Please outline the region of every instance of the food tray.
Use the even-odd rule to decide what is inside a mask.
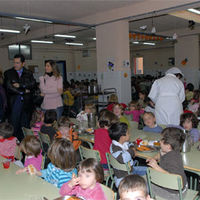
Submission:
[[[157,151],[159,150],[155,147],[151,146],[146,146],[142,145],[138,147],[137,146],[136,150],[142,152],[152,152]]]

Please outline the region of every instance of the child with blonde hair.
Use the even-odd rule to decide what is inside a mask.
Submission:
[[[104,179],[104,174],[103,169],[100,163],[97,162],[96,159],[92,158],[88,158],[88,159],[81,161],[77,178],[74,174],[71,180],[67,183],[63,184],[63,185],[60,190],[60,194],[63,196],[68,195],[74,195],[77,197],[83,198],[89,200],[107,200],[103,191],[101,187],[100,183],[102,183]]]
[[[41,177],[46,181],[54,185],[59,188],[65,183],[71,180],[73,173],[77,174],[76,166],[76,162],[75,153],[72,143],[68,140],[63,138],[58,138],[60,139],[54,139],[54,140],[50,147],[48,151],[48,156],[51,162],[48,164],[47,169],[39,170],[41,171],[35,170],[34,174],[35,174]]]

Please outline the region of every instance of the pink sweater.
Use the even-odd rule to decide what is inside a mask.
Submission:
[[[14,157],[16,149],[16,144],[17,138],[12,136],[12,137],[5,139],[0,139],[0,154],[1,156],[9,158],[10,157]]]
[[[134,110],[132,111],[125,111],[123,112],[127,115],[131,115],[131,113],[133,117],[133,121],[138,122],[139,122],[139,116],[144,113],[144,110]]]
[[[39,77],[40,85],[40,89],[41,91],[44,95],[44,99],[42,104],[41,107],[46,110],[49,109],[57,109],[55,108],[60,107],[63,105],[61,95],[58,91],[59,88],[63,88],[63,80],[61,76],[60,77],[56,79],[55,76],[50,76],[46,75]]]
[[[40,153],[37,157],[33,156],[27,156],[25,160],[24,167],[26,167],[31,164],[32,165],[39,171],[41,170],[42,160],[42,154]]]
[[[88,200],[107,200],[103,191],[100,184],[98,183],[97,182],[95,188],[91,189],[87,188],[89,189],[83,189],[78,185],[72,188],[68,186],[68,182],[63,184],[60,190],[60,195],[64,196],[67,195],[76,195],[76,196],[81,198],[81,197]]]
[[[107,164],[106,156],[106,152],[110,152],[110,146],[112,142],[112,141],[109,136],[108,130],[103,128],[98,128],[100,129],[96,129],[94,133],[94,150],[98,150],[100,152],[101,160],[101,164]]]

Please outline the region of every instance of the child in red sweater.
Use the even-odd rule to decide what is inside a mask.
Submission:
[[[106,157],[106,152],[110,152],[110,146],[112,142],[109,136],[108,129],[112,124],[118,122],[119,120],[117,116],[111,112],[107,110],[104,110],[104,112],[101,112],[100,117],[99,115],[98,126],[99,128],[95,130],[94,135],[94,150],[98,150],[100,153],[101,159],[101,163],[104,169],[108,169],[108,167]]]

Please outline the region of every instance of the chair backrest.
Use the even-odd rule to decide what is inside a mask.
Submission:
[[[30,129],[23,127],[22,128],[22,132],[23,130],[24,137],[28,135],[34,135],[34,132]]]
[[[45,151],[44,146],[43,144],[45,144],[43,143],[47,144],[48,148],[50,146],[51,140],[50,142],[50,137],[46,134],[39,132],[38,133],[38,134],[41,144],[43,152],[46,152],[47,148]]]
[[[131,130],[135,130],[136,129],[137,131],[138,127],[138,122],[133,121],[129,121],[131,129]],[[130,116],[130,115],[129,114],[129,116]]]
[[[109,166],[113,166],[111,167],[114,168],[118,170],[127,171],[129,175],[131,170],[130,164],[129,162],[124,164],[119,163],[110,153],[106,153],[106,155],[107,161]]]
[[[163,130],[164,129],[168,126],[164,124],[159,124],[160,128],[161,126]]]
[[[127,121],[132,122],[133,118],[131,113],[131,115],[124,114],[124,116],[129,120]],[[136,121],[136,123],[137,123],[137,122]]]
[[[105,195],[108,200],[115,200],[116,198],[116,196],[112,189],[111,189],[108,187],[102,184],[101,183],[101,187]]]
[[[101,159],[99,151],[91,149],[84,147],[81,145],[79,147],[80,157],[81,155],[81,160],[89,158],[94,158],[98,160],[96,161],[100,162]]]
[[[153,197],[153,195],[151,187],[151,182],[159,186],[170,189],[174,190],[178,190],[179,191],[180,199],[182,198],[182,179],[180,175],[167,173],[161,172],[158,171],[149,167],[147,170],[147,177],[148,183],[150,190],[151,197]]]

